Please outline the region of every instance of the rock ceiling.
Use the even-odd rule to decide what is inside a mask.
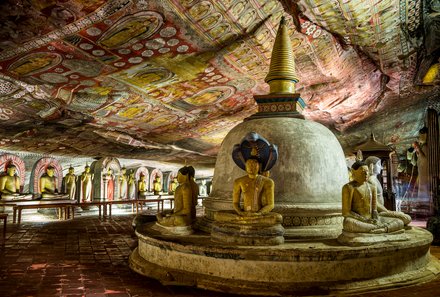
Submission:
[[[378,140],[404,150],[421,129],[427,105],[437,103],[439,91],[439,72],[432,72],[438,57],[438,22],[427,23],[439,15],[438,1],[372,0],[299,0],[239,0],[232,1],[163,0],[159,1],[93,0],[7,1],[0,5],[0,148],[12,150],[23,150],[73,156],[115,156],[166,161],[212,164],[223,138],[231,128],[256,111],[253,95],[267,94],[268,86],[263,82],[269,66],[272,46],[280,17],[285,14],[290,25],[298,78],[297,90],[306,102],[305,118],[323,123],[333,131],[347,151],[367,138],[373,131]],[[424,75],[431,70],[431,79]]]

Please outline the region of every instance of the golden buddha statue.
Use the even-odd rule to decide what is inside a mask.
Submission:
[[[240,223],[255,223],[259,222],[264,223],[274,224],[282,222],[282,217],[280,214],[271,212],[274,207],[274,183],[272,179],[259,174],[260,164],[257,159],[249,158],[245,163],[245,167],[247,175],[239,178],[234,181],[233,190],[233,207],[236,213],[226,212],[217,212],[214,216],[216,221],[223,222],[232,221]],[[241,199],[243,207],[241,207]]]
[[[121,172],[118,178],[119,190],[119,198],[122,199],[127,199],[127,193],[128,185],[127,180],[126,169],[127,168],[123,167],[121,168]]]
[[[153,191],[154,195],[158,195],[162,193],[162,186],[161,181],[159,176],[157,176],[156,175],[155,180],[153,183]]]
[[[90,167],[86,164],[84,171],[81,175],[80,182],[81,180],[81,190],[80,201],[84,202],[88,202],[92,201],[92,184],[94,175],[90,172]]]
[[[143,174],[141,174],[138,183],[138,197],[140,198],[144,198],[146,197],[148,193],[148,189],[147,185],[146,176]]]
[[[69,195],[69,199],[75,200],[76,186],[76,182],[77,178],[75,174],[74,173],[74,168],[71,166],[70,165],[68,172],[63,179],[63,187],[66,193]]]
[[[17,169],[15,165],[11,164],[7,167],[6,174],[0,177],[0,197],[2,200],[21,199],[30,198],[31,196],[26,194],[20,193],[20,187],[21,183],[20,178],[16,173]]]
[[[177,178],[178,177],[174,177],[170,185],[170,189],[169,194],[174,194],[175,191],[178,185]]]
[[[373,234],[388,233],[404,229],[404,221],[398,218],[383,216],[378,212],[377,203],[377,197],[376,186],[368,181],[369,175],[369,169],[365,162],[357,161],[352,166],[352,172],[353,180],[343,186],[342,193],[342,214],[344,217],[343,230],[350,233],[371,233]]]
[[[157,222],[160,226],[171,227],[177,227],[190,226],[193,222],[195,218],[195,207],[194,203],[197,199],[197,193],[193,192],[193,187],[190,180],[190,168],[186,166],[179,169],[178,173],[177,178],[179,185],[176,189],[174,196],[174,208],[171,212],[167,212],[161,213],[157,215]]]
[[[46,173],[41,176],[40,179],[40,190],[41,196],[44,200],[45,198],[52,199],[59,199],[68,198],[68,195],[59,194],[57,186],[57,181],[55,175],[55,168],[52,166],[48,166],[46,169]]]
[[[272,212],[275,206],[274,195],[274,182],[269,176],[269,170],[275,165],[278,155],[278,150],[276,145],[271,144],[261,136],[254,132],[249,132],[242,140],[240,144],[235,144],[232,153],[232,157],[234,161],[241,169],[245,170],[247,174],[234,180],[232,196],[232,204],[233,210],[225,210],[214,212],[214,220],[211,233],[211,240],[228,244],[231,243],[243,245],[276,245],[284,243],[284,229],[281,224],[283,220],[281,214]]]

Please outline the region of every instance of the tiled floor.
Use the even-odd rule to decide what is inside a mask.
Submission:
[[[115,215],[112,220],[99,220],[96,215],[90,216],[84,215],[68,221],[30,222],[33,217],[27,214],[24,218],[24,222],[19,227],[9,222],[6,243],[0,247],[0,297],[24,296],[37,296],[48,297],[53,296],[104,297],[179,296],[183,297],[192,296],[212,296],[225,297],[230,295],[183,287],[166,287],[154,280],[143,277],[131,271],[128,266],[128,256],[137,243],[131,224],[134,215]],[[440,296],[440,279],[430,283],[401,289],[365,294],[361,296],[394,296],[398,297],[421,296]],[[432,251],[435,256],[440,257],[440,248],[433,246]]]

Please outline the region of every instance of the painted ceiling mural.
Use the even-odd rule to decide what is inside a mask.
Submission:
[[[305,118],[320,122],[333,130],[346,150],[365,140],[372,131],[380,141],[402,150],[412,141],[421,127],[426,107],[439,99],[438,47],[440,3],[434,0],[329,0],[235,0],[211,1],[184,0],[140,1],[118,0],[86,0],[8,1],[0,3],[0,147],[4,149],[63,154],[71,156],[116,156],[177,162],[189,161],[201,164],[213,164],[221,142],[229,130],[256,111],[253,95],[267,94],[268,86],[263,82],[269,67],[272,46],[280,17],[286,16],[290,25],[298,78],[297,90],[306,102]]]

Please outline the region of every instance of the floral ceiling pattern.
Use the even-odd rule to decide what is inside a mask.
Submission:
[[[54,0],[46,1],[4,1],[0,6],[0,147],[4,149],[33,151],[73,156],[113,156],[179,162],[189,161],[201,164],[212,164],[223,139],[229,130],[256,111],[253,95],[267,94],[268,88],[264,81],[279,20],[284,15],[288,19],[299,79],[297,90],[306,102],[305,118],[322,123],[334,131],[346,151],[366,139],[372,131],[380,141],[402,150],[413,140],[422,125],[426,108],[439,98],[438,51],[439,20],[435,18],[440,7],[436,1],[382,0],[325,1],[317,0],[236,0],[210,1],[184,0],[140,1],[118,0]]]

